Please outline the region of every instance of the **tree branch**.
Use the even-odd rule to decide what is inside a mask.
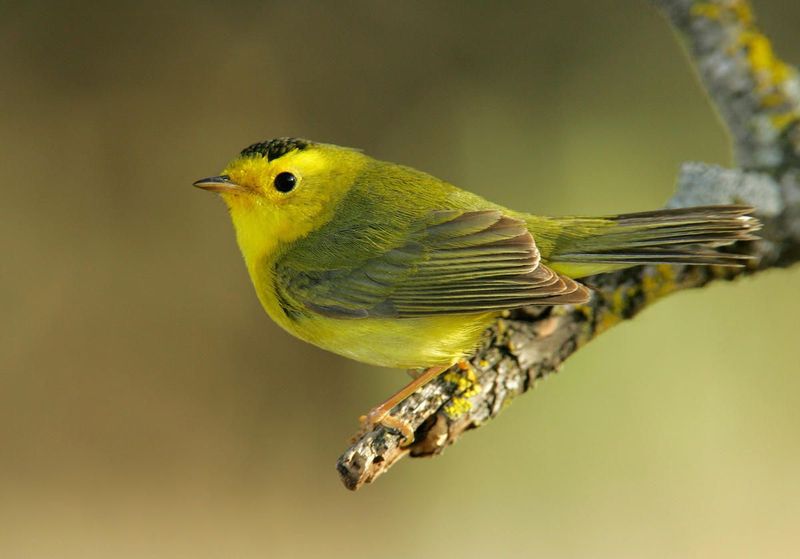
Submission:
[[[336,463],[344,485],[353,490],[375,480],[402,457],[437,455],[469,429],[475,428],[498,415],[515,397],[533,387],[538,379],[556,371],[565,359],[596,336],[670,293],[775,267],[786,267],[800,259],[800,84],[796,70],[774,56],[768,39],[756,29],[749,5],[744,0],[653,0],[682,36],[704,86],[730,132],[739,169],[733,170],[696,163],[684,164],[679,175],[676,194],[668,204],[673,207],[726,203],[749,204],[756,207],[763,223],[762,240],[730,248],[757,257],[748,268],[699,267],[676,265],[643,266],[585,279],[596,291],[590,303],[581,306],[533,307],[511,311],[486,332],[483,343],[471,361],[475,374],[466,374],[455,368],[422,388],[392,411],[416,429],[416,440],[410,447],[401,447],[401,434],[380,426],[359,435]]]

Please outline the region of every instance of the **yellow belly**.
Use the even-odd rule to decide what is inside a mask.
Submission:
[[[298,337],[329,351],[363,362],[381,366],[401,368],[425,368],[436,365],[450,365],[472,353],[478,344],[482,334],[496,317],[497,313],[456,315],[398,319],[375,318],[353,319],[337,319],[316,315],[301,318],[291,323],[287,330]]]
[[[364,363],[397,368],[425,368],[438,365],[450,365],[472,353],[479,343],[482,334],[500,313],[495,312],[478,314],[446,315],[404,319],[386,318],[339,319],[324,316],[311,312],[289,318],[279,303],[274,290],[273,279],[268,271],[271,267],[263,260],[247,259],[249,270],[258,298],[269,316],[286,331],[303,340],[327,350]]]

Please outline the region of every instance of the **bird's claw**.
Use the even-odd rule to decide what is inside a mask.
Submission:
[[[397,431],[401,434],[403,438],[400,444],[401,447],[407,447],[415,441],[414,430],[410,424],[403,420],[396,417],[392,416],[387,412],[382,410],[372,410],[366,415],[360,417],[361,428],[359,434],[367,433],[379,425],[385,428]]]

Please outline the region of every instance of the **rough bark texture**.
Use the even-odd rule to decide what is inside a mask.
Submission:
[[[685,164],[680,172],[676,193],[668,205],[674,207],[721,203],[746,203],[758,208],[757,215],[764,223],[760,241],[730,248],[757,257],[748,268],[693,267],[664,265],[640,267],[586,279],[596,292],[590,304],[575,306],[519,309],[508,314],[487,332],[482,345],[471,361],[474,375],[455,369],[437,378],[395,408],[392,413],[416,428],[416,440],[411,446],[401,447],[402,435],[383,426],[357,435],[352,444],[339,459],[337,467],[345,487],[356,489],[375,480],[402,457],[437,455],[469,429],[475,428],[498,415],[515,397],[535,385],[535,381],[557,370],[566,358],[596,336],[620,321],[631,318],[652,302],[678,290],[701,287],[714,280],[726,280],[772,267],[786,267],[800,259],[800,83],[795,69],[775,57],[768,40],[756,29],[748,2],[740,0],[718,0],[707,2],[688,0],[653,0],[681,36],[702,82],[731,135],[738,169],[728,169],[696,163]]]

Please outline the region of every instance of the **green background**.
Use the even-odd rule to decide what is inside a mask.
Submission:
[[[544,214],[591,214],[656,209],[669,197],[681,161],[731,163],[726,137],[665,20],[645,0],[552,2],[381,2],[122,2],[104,7],[54,2],[0,3],[0,159],[3,177],[0,230],[3,261],[0,333],[0,556],[10,558],[403,557],[787,557],[796,553],[800,532],[800,379],[798,362],[799,270],[778,271],[669,298],[593,342],[491,424],[471,434],[436,460],[406,461],[377,483],[353,495],[341,487],[333,465],[362,413],[408,379],[403,373],[353,363],[298,342],[270,322],[254,297],[222,203],[190,186],[193,180],[217,173],[242,147],[270,137],[292,135],[365,148],[371,155],[421,168],[509,206]],[[793,0],[761,0],[754,6],[777,51],[789,61],[800,62],[800,4]]]

